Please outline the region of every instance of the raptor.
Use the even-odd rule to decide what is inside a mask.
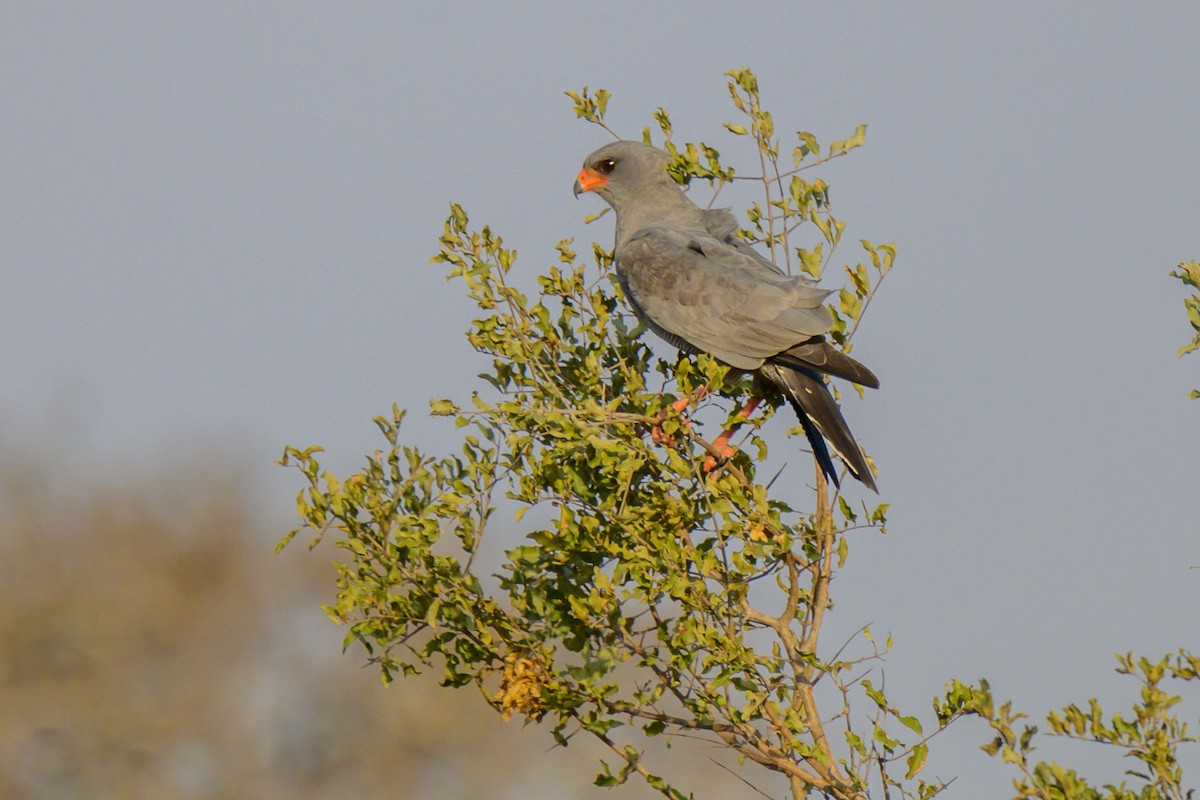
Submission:
[[[665,170],[672,158],[663,150],[634,141],[616,141],[593,152],[585,160],[574,187],[575,194],[592,191],[614,208],[616,273],[626,297],[641,322],[684,352],[709,354],[736,369],[753,373],[756,380],[777,387],[795,410],[824,476],[839,486],[830,451],[844,462],[850,474],[870,489],[878,491],[869,464],[850,431],[823,377],[836,376],[873,389],[880,385],[874,373],[824,339],[834,320],[824,302],[831,292],[815,288],[799,276],[789,276],[737,235],[735,217],[726,209],[713,210],[698,208]],[[728,430],[713,445],[730,453]],[[740,412],[747,417],[762,396],[758,396]]]

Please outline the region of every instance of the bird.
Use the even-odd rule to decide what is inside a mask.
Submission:
[[[828,342],[824,336],[833,326],[833,316],[823,302],[833,292],[816,288],[800,277],[787,275],[737,234],[737,220],[728,209],[702,209],[694,203],[666,170],[672,159],[666,151],[640,142],[620,140],[603,146],[587,156],[574,184],[575,197],[588,191],[601,197],[615,212],[615,271],[625,297],[641,323],[684,353],[707,353],[735,370],[751,373],[755,379],[754,396],[738,413],[747,418],[771,385],[780,391],[796,412],[822,474],[839,489],[840,484],[830,451],[845,464],[850,474],[869,489],[879,492],[872,471],[826,384],[825,374],[877,389],[880,381],[869,369]],[[728,442],[734,431],[726,430],[712,446],[725,456],[734,453]]]

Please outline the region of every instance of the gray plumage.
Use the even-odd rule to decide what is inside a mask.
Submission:
[[[663,151],[637,142],[621,141],[604,146],[587,157],[575,190],[596,192],[616,211],[616,272],[628,301],[644,324],[682,351],[707,353],[778,388],[795,409],[823,472],[837,485],[837,477],[824,439],[847,465],[852,475],[875,491],[876,487],[870,469],[822,378],[822,372],[877,389],[878,381],[869,369],[823,340],[834,319],[823,303],[831,293],[811,286],[798,276],[788,276],[736,235],[737,222],[728,210],[704,210],[695,205],[665,171],[671,157]]]

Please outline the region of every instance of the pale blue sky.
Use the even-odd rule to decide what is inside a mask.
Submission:
[[[921,710],[948,678],[988,676],[998,692],[1031,709],[1113,692],[1111,652],[1196,647],[1195,609],[1200,606],[1197,482],[1200,404],[1185,397],[1200,381],[1200,358],[1175,359],[1189,332],[1172,266],[1200,254],[1200,7],[1192,4],[933,4],[694,3],[685,11],[666,4],[205,4],[37,5],[0,12],[0,362],[0,448],[71,436],[77,471],[162,458],[169,448],[219,453],[260,481],[263,511],[289,524],[296,479],[271,465],[284,443],[326,445],[335,470],[353,469],[378,443],[370,418],[396,402],[412,410],[411,436],[436,448],[448,428],[423,418],[428,396],[466,395],[481,364],[461,336],[472,309],[429,259],[451,200],[507,238],[530,275],[553,259],[552,243],[566,236],[610,242],[610,219],[585,229],[580,220],[597,206],[570,197],[580,160],[607,137],[575,119],[562,91],[586,85],[611,89],[610,124],[634,138],[660,104],[671,110],[678,139],[707,139],[737,158],[738,144],[719,125],[732,117],[721,72],[745,64],[756,70],[780,130],[810,129],[826,142],[868,122],[867,146],[823,171],[849,240],[895,241],[900,257],[857,341],[856,354],[881,377],[882,390],[845,404],[851,427],[879,464],[882,499],[893,504],[889,535],[856,541],[850,569],[838,580],[837,631],[868,623],[897,635],[887,680],[895,699]],[[974,750],[984,731],[964,725],[943,742],[937,773],[961,775],[952,797],[1004,796],[1008,778]]]

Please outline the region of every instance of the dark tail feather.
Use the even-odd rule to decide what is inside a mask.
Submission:
[[[836,469],[824,439],[812,421],[799,405],[789,396],[789,401],[795,411],[812,449],[813,455],[826,479],[836,487],[840,489],[840,482],[838,478]]]
[[[813,450],[814,455],[823,473],[837,486],[836,472],[826,440],[833,451],[847,466],[852,475],[871,490],[879,492],[865,457],[853,437],[834,398],[818,374],[810,370],[791,369],[768,363],[759,371],[765,378],[780,387],[794,408]]]
[[[879,379],[865,366],[820,337],[814,337],[809,340],[793,347],[775,357],[776,361],[795,369],[813,369],[873,389],[879,389]]]

